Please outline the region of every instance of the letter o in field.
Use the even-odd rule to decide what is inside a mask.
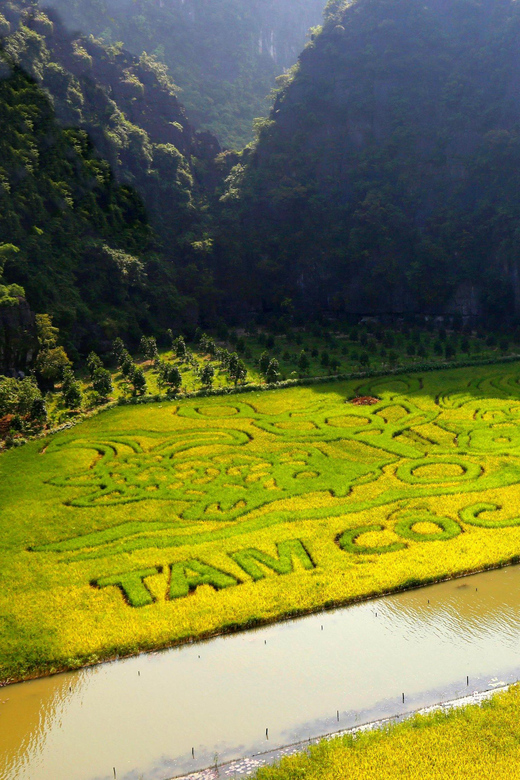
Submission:
[[[409,512],[397,522],[394,528],[395,533],[404,538],[419,542],[430,541],[443,541],[451,539],[459,535],[462,531],[460,525],[455,521],[447,517],[441,517],[427,513],[421,513]],[[429,523],[435,525],[440,529],[440,533],[420,533],[413,528],[420,523]]]

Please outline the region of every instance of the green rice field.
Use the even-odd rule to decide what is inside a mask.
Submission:
[[[209,398],[115,407],[72,428],[0,455],[0,580],[0,679],[14,680],[249,626],[520,559],[520,364],[458,369]],[[367,405],[352,403],[354,398],[367,397]]]

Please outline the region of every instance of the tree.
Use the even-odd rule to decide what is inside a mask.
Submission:
[[[230,357],[229,366],[228,370],[230,378],[234,381],[235,387],[239,382],[245,382],[247,375],[247,370],[245,365],[243,361],[238,357],[237,353],[232,353]]]
[[[178,338],[174,340],[173,344],[173,348],[176,354],[177,358],[184,360],[187,355],[187,350],[185,341],[182,335],[178,337]]]
[[[280,380],[279,363],[274,357],[269,363],[266,372],[266,380],[268,384],[272,384],[277,382]]]
[[[59,381],[62,376],[65,369],[71,366],[71,362],[68,357],[63,347],[59,346],[54,348],[46,349],[40,351],[36,360],[35,367],[38,374],[49,384],[53,387],[55,382]]]
[[[310,366],[310,362],[306,352],[303,349],[300,353],[298,360],[298,369],[302,374],[306,374],[308,371]]]
[[[397,364],[398,360],[398,356],[396,352],[394,350],[390,350],[388,354],[388,361],[391,367],[393,367]]]
[[[159,375],[159,385],[168,387],[171,390],[176,391],[182,386],[182,376],[177,366],[170,364],[165,361],[160,361],[157,367]]]
[[[260,371],[265,375],[266,373],[271,360],[269,353],[266,349],[261,355],[259,363]]]
[[[99,368],[103,368],[103,364],[101,359],[95,352],[91,352],[87,359],[87,366],[91,379],[95,376],[94,375]]]
[[[131,377],[134,371],[135,367],[134,361],[128,351],[125,349],[120,358],[120,367],[122,375],[127,379],[131,379]]]
[[[17,414],[24,418],[28,416],[32,419],[46,418],[46,414],[45,407],[41,393],[34,377],[26,377],[20,380],[13,378],[9,378],[0,376],[0,418],[8,414]],[[43,402],[43,410],[38,411],[38,403]]]
[[[154,360],[158,354],[156,339],[153,336],[149,337],[143,336],[140,343],[140,350],[143,355],[150,360]]]
[[[133,371],[129,379],[133,387],[133,391],[134,395],[144,395],[147,390],[147,384],[145,375],[143,369],[139,366],[134,366]]]
[[[214,368],[210,363],[206,363],[200,374],[200,379],[203,386],[208,389],[213,385],[214,377],[214,372],[215,374]]]
[[[42,424],[47,420],[47,410],[44,398],[40,395],[39,397],[34,398],[32,405],[31,404],[30,418]]]
[[[2,243],[0,246],[0,277],[2,277],[3,272],[5,264],[8,258],[13,256],[19,253],[20,249],[16,246],[12,244],[8,243]]]
[[[122,356],[126,351],[125,345],[121,338],[117,337],[114,341],[112,347],[112,352],[116,359],[118,365],[121,365],[121,360]]]
[[[37,336],[40,347],[43,350],[51,350],[56,346],[59,333],[59,329],[52,325],[52,317],[47,314],[36,315],[36,322]]]
[[[328,367],[330,359],[329,354],[327,351],[323,351],[321,355],[321,365],[324,367]]]
[[[451,359],[455,356],[456,352],[454,345],[450,342],[446,342],[445,347],[445,356],[447,360]]]
[[[66,366],[63,371],[62,390],[62,395],[64,403],[69,409],[78,409],[82,403],[82,395],[79,383],[75,377],[72,369],[70,366]]]
[[[231,356],[229,352],[226,348],[222,348],[217,350],[216,355],[217,360],[219,361],[220,367],[225,369],[229,367],[229,364]]]
[[[101,400],[107,400],[113,390],[112,380],[110,372],[102,367],[98,367],[95,371],[92,377],[92,386],[95,393],[97,393]]]

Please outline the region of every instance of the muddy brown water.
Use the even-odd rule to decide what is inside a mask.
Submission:
[[[0,689],[0,780],[113,780],[115,771],[118,780],[160,780],[221,762],[414,709],[520,679],[520,565],[476,575],[260,629],[123,660]]]

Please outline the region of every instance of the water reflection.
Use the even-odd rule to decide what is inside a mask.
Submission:
[[[512,567],[254,631],[160,653],[145,655],[78,672],[0,689],[0,779],[9,780],[112,780],[115,766],[118,780],[159,780],[213,763],[216,753],[222,761],[426,705],[488,687],[495,680],[509,681],[520,677],[520,567]]]

